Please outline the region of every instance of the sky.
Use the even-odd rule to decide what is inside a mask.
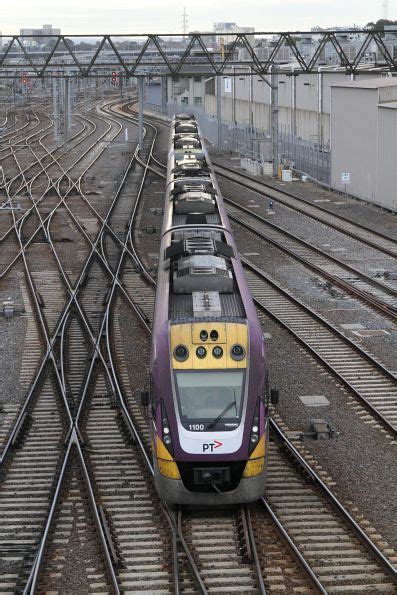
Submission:
[[[375,21],[382,17],[382,0],[216,0],[200,0],[196,3],[185,2],[181,0],[9,0],[0,0],[0,29],[3,35],[19,33],[20,28],[40,27],[45,23],[50,23],[55,27],[60,27],[63,34],[146,33],[182,33],[182,11],[185,3],[188,17],[188,30],[212,31],[213,22],[226,21],[236,22],[239,26],[254,26],[256,31],[310,30],[315,25],[323,27],[359,25],[363,26],[370,21]],[[397,0],[388,0],[389,4],[388,14],[390,19],[397,19]]]

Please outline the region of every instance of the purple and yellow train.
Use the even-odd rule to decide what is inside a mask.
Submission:
[[[172,122],[162,231],[152,341],[150,406],[156,490],[165,501],[178,504],[219,505],[254,501],[264,494],[268,437],[268,419],[265,346],[262,331],[233,237],[229,221],[199,126],[194,116],[179,115]]]

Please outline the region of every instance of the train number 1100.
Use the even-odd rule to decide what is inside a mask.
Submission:
[[[204,429],[204,424],[189,424],[189,430],[192,431],[203,431]]]

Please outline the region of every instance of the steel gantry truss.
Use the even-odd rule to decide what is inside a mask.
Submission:
[[[317,72],[320,64],[324,73],[325,53],[330,48],[333,58],[330,71],[338,66],[348,74],[374,69],[374,61],[368,61],[368,52],[376,53],[376,66],[389,71],[397,71],[397,60],[389,44],[385,43],[384,31],[355,30],[309,32],[289,32],[238,34],[224,33],[223,38],[228,41],[220,49],[214,40],[214,33],[191,33],[185,41],[169,34],[105,35],[46,36],[45,41],[29,36],[3,36],[0,51],[0,78],[13,78],[28,70],[30,77],[63,77],[66,70],[76,76],[87,77],[99,77],[110,76],[112,71],[117,70],[119,75],[127,78],[137,76],[193,76],[201,73],[218,76],[227,72],[228,76],[233,76],[231,66],[242,65],[249,67],[251,72],[261,76],[285,73],[282,64],[293,62],[295,74]],[[353,57],[348,54],[345,36],[350,33],[360,39]],[[301,37],[312,39],[312,50],[309,58],[302,49]],[[386,33],[397,37],[397,29]],[[91,39],[93,43],[87,43],[87,39]]]

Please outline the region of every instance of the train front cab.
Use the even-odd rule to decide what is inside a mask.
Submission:
[[[176,428],[170,426],[164,405],[160,400],[161,415],[157,415],[153,439],[154,468],[156,488],[161,498],[170,503],[198,505],[221,505],[255,501],[264,494],[268,443],[268,427],[265,405],[262,398],[257,398],[253,416],[247,417],[247,400],[252,398],[248,384],[248,334],[246,324],[208,322],[172,325],[170,329],[170,350],[173,380],[173,395],[178,421]],[[243,359],[233,359],[231,354],[235,345],[243,346],[244,355]],[[179,345],[187,349],[188,357],[180,362],[175,356]],[[218,340],[213,344],[209,338],[214,329],[219,333]],[[213,457],[220,443],[225,455]],[[235,401],[233,407],[228,411],[231,390]],[[182,456],[176,455],[176,441],[183,452]],[[242,444],[248,435],[248,448],[243,451]],[[206,357],[202,358],[202,346],[207,350]],[[200,335],[207,337],[204,341],[200,340]],[[221,347],[224,357],[219,357]],[[207,403],[200,408],[200,403]]]

